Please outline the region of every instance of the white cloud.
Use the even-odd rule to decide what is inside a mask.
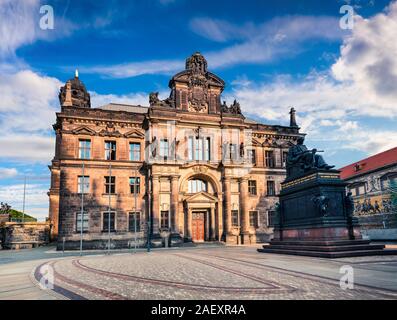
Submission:
[[[17,169],[13,168],[1,168],[0,166],[0,179],[5,179],[15,177],[18,173]]]
[[[397,2],[392,2],[384,13],[380,13],[369,19],[364,19],[360,16],[356,16],[353,32],[351,36],[346,38],[341,49],[341,55],[332,68],[333,75],[338,80],[345,82],[349,81],[353,83],[355,88],[363,94],[366,100],[376,102],[376,104],[395,111],[397,96],[397,43],[396,39],[397,25]]]
[[[339,58],[327,72],[313,72],[304,77],[294,78],[288,75],[280,75],[271,82],[234,87],[234,91],[226,97],[229,101],[236,98],[240,101],[243,111],[271,121],[288,124],[288,112],[291,105],[298,109],[298,120],[303,132],[308,133],[308,138],[314,141],[329,141],[334,144],[329,147],[347,148],[365,151],[372,154],[397,146],[397,130],[383,128],[381,123],[385,120],[397,122],[397,43],[395,39],[397,27],[397,2],[393,2],[384,12],[368,19],[357,16],[356,21],[352,34],[344,39]]]
[[[29,184],[29,182],[26,186],[25,207],[25,213],[33,216],[43,220],[48,216],[48,198],[47,194],[48,190],[48,185],[40,184]],[[1,201],[10,204],[13,208],[17,210],[22,211],[23,205],[23,198],[24,184],[16,184],[14,185],[0,186],[0,197]]]
[[[8,0],[0,0],[0,56],[7,57],[14,56],[17,48],[30,44],[38,40],[50,40],[69,35],[77,28],[73,23],[57,15],[54,20],[54,29],[45,30],[41,30],[39,26],[39,21],[42,16],[39,11],[40,7],[40,0],[26,0],[22,1]]]
[[[91,98],[91,103],[92,107],[99,107],[107,104],[111,102],[114,103],[137,105],[148,106],[148,93],[132,93],[123,95],[105,94],[99,94],[95,92],[90,92]]]
[[[312,39],[321,39],[329,41],[339,40],[343,35],[337,18],[331,17],[293,16],[286,16],[273,19],[265,23],[257,25],[250,23],[239,25],[232,24],[226,21],[207,18],[195,18],[190,23],[191,29],[201,36],[217,42],[227,42],[234,39],[234,43],[216,51],[205,52],[204,54],[208,61],[210,69],[226,67],[242,63],[246,64],[267,63],[288,56],[293,56],[303,51],[302,42]],[[81,69],[83,72],[100,74],[105,77],[122,78],[134,77],[146,74],[170,74],[182,70],[185,61],[179,60],[151,60],[145,61],[128,63],[109,66],[103,66],[85,67]]]
[[[122,78],[135,77],[140,75],[149,74],[170,74],[174,72],[179,71],[183,68],[183,61],[173,60],[152,60],[154,61],[136,62],[116,65],[110,66],[106,66],[84,67],[80,68],[82,72],[87,73],[95,73],[99,74],[104,77],[115,78]]]

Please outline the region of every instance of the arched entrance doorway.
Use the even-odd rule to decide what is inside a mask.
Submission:
[[[214,241],[216,238],[216,208],[218,200],[216,197],[204,191],[200,191],[187,197],[184,201],[185,215],[185,224],[186,228],[185,233],[188,240],[195,242]]]

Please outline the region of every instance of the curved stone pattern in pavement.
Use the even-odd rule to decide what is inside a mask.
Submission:
[[[264,256],[251,252],[242,252],[236,255],[234,250],[205,250],[159,251],[148,254],[144,253],[66,259],[49,262],[54,271],[55,282],[54,291],[71,299],[397,299],[397,291],[381,289],[363,285],[355,285],[354,290],[342,290],[339,285],[339,280],[324,276],[292,271],[282,267],[270,266]],[[40,279],[39,266],[36,270],[36,279]],[[316,259],[311,259],[304,263],[314,263]]]

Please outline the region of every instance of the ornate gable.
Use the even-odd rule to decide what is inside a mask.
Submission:
[[[143,139],[144,137],[144,133],[141,132],[135,129],[132,130],[124,134],[124,137],[129,138],[136,138]]]
[[[185,199],[186,202],[206,202],[204,203],[213,202],[217,202],[217,198],[214,196],[206,192],[202,191],[194,194]]]
[[[81,126],[73,130],[72,131],[73,134],[88,135],[92,136],[96,135],[96,131],[88,127],[84,126]]]

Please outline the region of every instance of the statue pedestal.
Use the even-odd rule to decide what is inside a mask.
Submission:
[[[397,250],[393,253],[388,250],[383,250],[384,245],[369,245],[370,241],[362,239],[357,218],[349,215],[346,204],[346,183],[340,179],[338,170],[330,170],[314,169],[301,175],[295,175],[291,178],[287,178],[282,184],[282,189],[280,193],[280,208],[274,229],[274,238],[269,245],[264,246],[257,251],[264,252],[302,255],[334,258],[366,255],[387,254],[396,254]]]

